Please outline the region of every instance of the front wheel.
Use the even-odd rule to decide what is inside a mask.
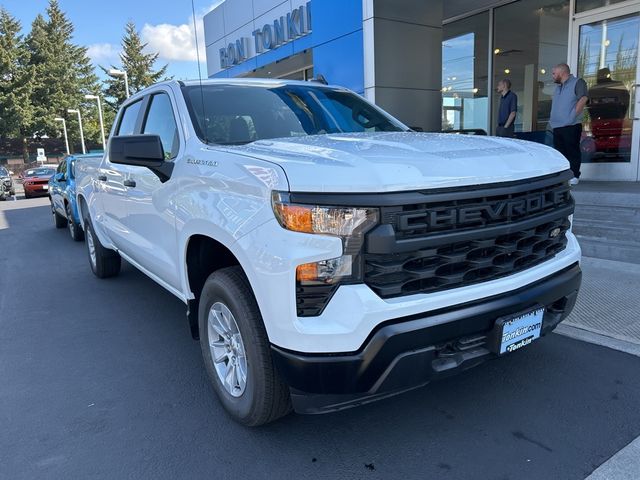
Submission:
[[[99,278],[106,278],[118,275],[121,268],[121,257],[116,251],[105,248],[100,242],[96,235],[92,225],[91,221],[88,217],[85,221],[85,231],[87,251],[91,268],[94,274]]]
[[[208,376],[225,410],[238,422],[248,426],[259,426],[273,421],[289,413],[291,409],[289,390],[280,378],[271,358],[269,342],[257,304],[242,268],[236,266],[219,270],[210,275],[203,288],[199,303],[199,327],[201,348]]]

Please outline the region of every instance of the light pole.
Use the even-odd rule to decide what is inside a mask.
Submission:
[[[129,98],[130,94],[129,92],[129,88],[127,72],[122,70],[116,69],[110,69],[108,72],[109,75],[113,77],[124,77],[125,86],[126,98]]]
[[[68,109],[67,112],[73,114],[73,113],[77,113],[79,125],[80,135],[81,139],[82,153],[85,154],[86,152],[85,144],[84,139],[82,123],[81,114],[79,110],[80,109]]]
[[[86,94],[88,95],[85,95],[85,99],[90,100],[97,100],[99,119],[101,131],[101,137],[103,146],[103,150],[106,150],[106,146],[104,130],[103,115],[102,116],[101,102],[100,97],[97,95]]]
[[[67,155],[70,155],[69,145],[68,140],[66,124],[65,118],[57,117],[53,119],[56,121],[61,121],[63,126],[64,136],[66,149]]]

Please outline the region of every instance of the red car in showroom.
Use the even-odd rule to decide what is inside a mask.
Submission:
[[[54,168],[46,167],[39,167],[37,168],[29,169],[24,172],[23,186],[24,188],[25,198],[29,198],[37,196],[49,195],[48,185],[49,179],[54,175],[56,171]]]

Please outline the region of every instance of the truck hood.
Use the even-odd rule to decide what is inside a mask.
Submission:
[[[549,174],[568,169],[569,165],[565,158],[553,149],[537,143],[494,137],[408,132],[331,134],[256,141],[246,145],[230,147],[229,151],[278,164],[285,170],[291,191],[324,192],[384,192],[473,185],[519,180]]]

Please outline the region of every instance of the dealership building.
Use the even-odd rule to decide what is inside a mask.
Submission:
[[[346,86],[381,106],[409,126],[427,131],[452,131],[480,134],[495,134],[499,95],[494,91],[499,80],[508,77],[519,100],[515,128],[517,138],[550,143],[548,122],[554,88],[550,69],[562,61],[587,82],[590,100],[583,123],[583,179],[639,182],[640,106],[636,89],[639,84],[640,0],[443,0],[225,0],[203,18],[209,78],[262,77],[307,80],[322,76],[331,84]]]

